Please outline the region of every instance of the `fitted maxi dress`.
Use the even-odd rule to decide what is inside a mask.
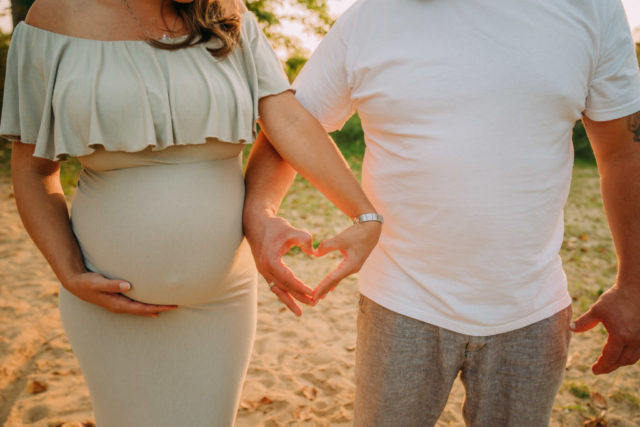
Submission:
[[[123,294],[137,301],[155,304],[177,304],[179,308],[152,318],[113,313],[79,299],[60,286],[59,303],[63,324],[88,385],[98,427],[232,426],[254,339],[256,316],[256,269],[241,228],[244,190],[241,156],[243,145],[255,141],[258,99],[291,89],[279,61],[250,11],[242,15],[242,44],[223,60],[215,58],[205,49],[218,47],[218,40],[174,51],[156,49],[143,41],[96,41],[57,34],[22,23],[17,26],[10,45],[0,135],[35,146],[35,156],[59,161],[77,155],[83,167],[72,203],[71,222],[88,270],[131,282],[133,288]]]

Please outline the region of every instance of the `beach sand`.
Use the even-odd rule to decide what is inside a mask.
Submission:
[[[62,328],[57,308],[58,281],[22,227],[16,210],[9,178],[0,178],[0,423],[5,426],[76,427],[93,425],[90,399],[80,370]],[[257,337],[238,412],[236,427],[271,426],[347,426],[353,423],[355,342],[358,293],[356,276],[345,281],[317,307],[303,307],[304,314],[300,319],[293,316],[268,289],[263,279],[259,283],[258,322]],[[640,426],[640,366],[622,368],[618,373],[595,378],[588,368],[596,358],[606,337],[600,328],[574,338],[565,383],[557,399],[553,414],[552,426],[581,426],[588,420],[594,426]],[[598,273],[604,268],[611,268],[611,243],[598,202],[597,173],[586,171],[582,193],[578,194],[567,208],[568,235],[563,254],[568,264],[567,273],[576,284],[576,311],[580,311],[597,296],[598,288],[611,276]],[[315,217],[301,210],[301,196],[289,197],[282,209],[296,226],[304,227],[324,238],[348,226],[350,222],[314,195],[323,213]],[[339,262],[339,256],[333,255],[320,259],[313,259],[297,252],[284,258],[291,268],[312,287]],[[461,407],[465,392],[457,380],[438,426],[463,426]],[[306,191],[306,184],[297,183],[299,191]],[[589,229],[588,241],[583,236],[585,227]],[[581,196],[594,205],[584,205]],[[600,414],[607,421],[598,421]],[[594,223],[600,228],[590,229]]]

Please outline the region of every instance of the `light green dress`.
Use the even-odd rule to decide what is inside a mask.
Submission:
[[[35,156],[60,161],[69,155],[78,157],[83,167],[73,201],[71,219],[87,268],[110,278],[128,280],[133,288],[124,295],[146,303],[179,305],[179,309],[150,318],[114,313],[76,298],[61,286],[59,300],[62,321],[89,387],[98,427],[232,426],[253,343],[256,318],[256,269],[241,228],[244,191],[241,156],[242,146],[255,140],[259,98],[291,89],[279,61],[251,13],[242,14],[242,45],[223,60],[215,59],[205,48],[217,46],[218,40],[175,51],[159,50],[142,41],[97,41],[56,34],[22,23],[16,27],[10,46],[0,136],[35,145]]]

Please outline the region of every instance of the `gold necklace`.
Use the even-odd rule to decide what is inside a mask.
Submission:
[[[128,9],[135,20],[142,30],[149,35],[152,39],[156,40],[165,41],[173,39],[171,38],[173,37],[169,37],[165,34],[160,38],[159,38],[155,36],[146,29],[140,22],[134,13],[129,4],[127,0],[123,0]],[[178,17],[177,13],[174,22],[173,27],[170,31],[171,36],[173,36]]]

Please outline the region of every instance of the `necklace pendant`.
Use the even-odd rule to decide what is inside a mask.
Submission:
[[[161,39],[161,41],[166,41],[171,39],[165,34],[164,33]]]

